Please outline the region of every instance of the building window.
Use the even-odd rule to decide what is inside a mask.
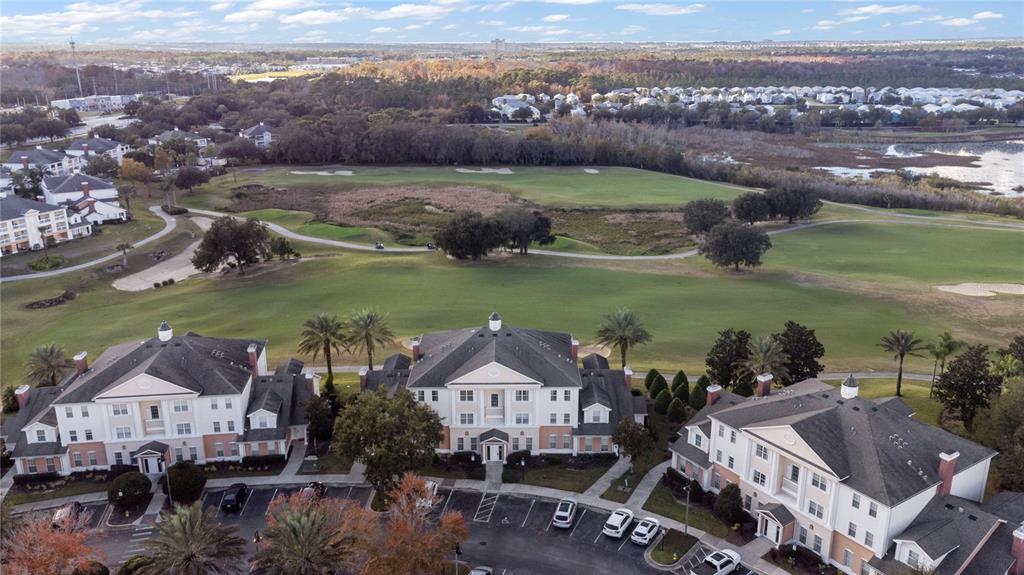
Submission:
[[[512,440],[512,451],[519,451],[519,437],[513,437]]]
[[[748,511],[752,510],[751,509],[752,503],[752,497],[749,495],[745,495],[744,498],[743,508]]]
[[[179,462],[183,461],[183,452],[182,448],[175,448],[175,462]]]
[[[218,402],[216,399],[212,399],[211,402],[211,410],[218,410]]]
[[[474,425],[474,413],[459,413],[460,421],[460,425]]]
[[[159,406],[157,405],[150,405],[150,418],[153,420],[160,420]]]
[[[464,451],[464,439],[465,438],[459,437],[456,442],[457,447],[457,451]]]
[[[730,430],[730,443],[736,444],[737,435],[736,430]]]
[[[874,502],[870,502],[869,505],[869,516],[873,517],[877,517],[878,508],[876,503]]]
[[[258,427],[261,428],[268,428],[269,426],[269,420],[267,416],[261,415],[259,416],[258,417]]]
[[[114,453],[115,460],[115,464],[118,465],[123,465],[123,453],[120,451],[118,451]]]
[[[823,477],[816,473],[812,473],[812,480],[811,482],[813,486],[824,492],[827,492],[828,486],[827,482]]]
[[[563,396],[563,400],[566,401],[571,401],[571,390],[564,390]]]
[[[850,522],[848,526],[848,535],[852,538],[856,538],[857,534],[857,527],[855,523],[851,522]]]
[[[232,400],[226,398],[224,401],[224,405],[225,409],[231,409],[232,407]]]
[[[239,447],[237,443],[233,442],[229,444],[230,451],[230,455],[233,457],[237,457],[239,454]]]
[[[221,426],[220,422],[215,421],[214,423],[213,421],[213,431],[218,434],[221,430]]]
[[[220,458],[225,456],[224,455],[223,442],[217,442],[216,444],[215,442],[215,447],[216,457]]]
[[[425,391],[423,390],[418,390],[417,393],[417,399],[420,403],[425,401]]]
[[[234,420],[228,420],[227,423],[227,431],[230,432],[234,432],[235,430],[235,424]]]
[[[794,482],[798,482],[800,475],[800,468],[795,465],[789,465],[789,479]]]
[[[74,416],[73,414],[74,412],[72,407],[69,406],[65,408],[65,414],[66,418],[73,418]]]
[[[478,438],[476,437],[471,437],[470,440],[470,449],[475,452],[478,451]]]
[[[766,484],[766,475],[758,470],[754,470],[753,475],[753,482],[758,485],[764,487]]]
[[[866,547],[872,547],[873,545],[873,533],[869,531],[865,531],[864,542]]]
[[[55,460],[51,457],[46,457],[45,462],[46,468],[48,472],[55,472],[56,470]]]
[[[433,402],[437,402],[439,398],[439,395],[437,390],[432,390],[431,393],[431,401]]]
[[[563,424],[567,425],[571,424],[571,414],[569,413],[564,413],[563,416]]]
[[[88,442],[89,441],[93,440],[93,434],[91,429],[86,429],[85,432],[85,438]]]
[[[593,450],[593,443],[591,439],[589,438],[585,438],[584,441],[585,448],[585,452],[592,452]]]
[[[807,541],[808,532],[805,526],[799,526],[799,534],[798,539],[801,544],[806,545]]]
[[[189,452],[190,460],[194,462],[197,461],[198,457],[197,452],[197,448],[195,447],[189,447]]]
[[[696,433],[694,435],[694,445],[698,447],[701,447],[702,441],[702,437],[700,434]]]
[[[600,410],[594,410],[592,413],[592,422],[596,423],[600,423],[601,421],[601,414]]]
[[[848,549],[844,549],[843,558],[843,565],[846,567],[852,567],[853,559],[852,552]]]
[[[90,466],[96,466],[98,465],[97,456],[96,452],[94,451],[89,451],[88,454],[88,462]]]
[[[734,466],[734,457],[729,455],[727,463],[727,467],[732,470]]]
[[[79,452],[75,452],[71,455],[73,456],[73,466],[76,467],[80,467],[82,466],[82,462],[81,453]]]
[[[557,401],[558,394],[557,390],[551,390],[550,393],[550,401],[555,402]]]
[[[459,395],[460,401],[465,402],[469,402],[473,401],[473,390],[460,390]]]
[[[268,442],[267,445],[267,449],[269,454],[273,454],[277,453],[277,443],[275,442]]]
[[[562,444],[563,449],[570,449],[572,448],[572,444],[571,435],[569,434],[564,434],[563,437],[563,446]]]
[[[78,440],[77,435],[77,431],[75,430],[70,430],[69,433],[69,441],[74,442]]]
[[[550,434],[549,437],[549,448],[552,449],[556,449],[558,444],[557,434]]]
[[[138,462],[137,457],[137,451],[134,450],[129,452],[129,459],[131,464],[136,466]]]
[[[768,461],[768,452],[767,448],[763,445],[757,444],[755,448],[755,453],[757,457],[763,460]]]
[[[37,471],[36,460],[34,459],[29,459],[27,465],[27,469],[28,473],[36,473],[38,470]]]
[[[515,390],[515,400],[519,402],[524,402],[529,401],[529,390]]]
[[[177,423],[176,426],[176,431],[178,436],[187,435],[191,435],[191,423]]]
[[[552,412],[550,415],[549,419],[549,423],[554,424],[558,423],[557,422],[557,413]]]
[[[719,425],[718,430],[718,436],[720,437],[724,437],[724,433],[725,429],[723,425]]]
[[[177,413],[188,412],[189,410],[188,400],[174,400],[173,405],[173,411]]]
[[[496,393],[492,393],[490,396],[490,408],[496,408],[500,407],[500,396]]]
[[[610,447],[609,442],[609,438],[607,437],[601,437],[601,439],[600,448],[601,452],[608,452]]]
[[[80,408],[81,416],[85,418],[85,417],[89,417],[89,413],[88,408],[87,406],[81,406]]]
[[[517,413],[515,416],[515,421],[516,425],[529,425],[529,413]]]
[[[912,549],[908,549],[908,564],[914,568],[918,568],[921,564],[920,556]]]
[[[852,500],[851,504],[853,508],[858,509],[860,508],[860,498],[859,494],[855,493],[852,496]]]
[[[869,561],[865,559],[861,559],[860,575],[873,575],[873,570],[870,569],[869,565]]]
[[[717,490],[720,489],[721,483],[721,479],[720,477],[717,473],[713,475],[712,484],[713,488]]]
[[[124,416],[128,415],[128,404],[112,404],[112,414],[115,416]]]
[[[118,439],[131,439],[132,434],[131,433],[131,427],[115,427],[115,437]]]
[[[813,501],[809,501],[808,506],[808,513],[813,516],[819,519],[823,519],[824,513],[824,507]]]
[[[822,550],[822,543],[823,543],[822,539],[819,535],[815,535],[813,542],[813,549],[816,553],[820,554]]]
[[[723,454],[721,450],[716,450],[716,456],[715,454],[716,462],[721,463],[723,458]]]

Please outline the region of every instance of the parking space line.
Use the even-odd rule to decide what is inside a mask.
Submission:
[[[279,488],[275,488],[271,498],[270,500],[271,504],[276,497]],[[270,509],[270,505],[269,502],[266,511],[265,509],[264,516],[268,515]]]
[[[225,490],[222,494],[221,499],[220,497],[220,502],[218,505],[217,514],[217,518],[219,519],[220,518],[222,514],[222,510],[223,500],[226,495],[227,491]]]
[[[447,510],[451,500],[454,493],[454,490],[450,490],[449,493],[441,512],[441,516],[445,514]]]
[[[524,519],[522,523],[521,528],[524,528],[528,518],[536,502],[536,499],[532,499],[531,502],[530,506]]]
[[[345,498],[351,500],[351,495],[354,488],[354,486],[350,486],[348,490],[347,494]]]
[[[239,513],[239,518],[244,513],[245,509],[255,493],[255,490],[249,490],[244,503]]]
[[[585,517],[587,510],[588,509],[584,509],[582,513],[578,519],[577,520],[570,533],[570,537],[572,537],[578,527],[582,522],[584,517]]]
[[[624,532],[622,540],[623,538],[623,540],[619,547],[618,547],[617,551],[621,551],[629,539]]]
[[[475,515],[473,520],[474,522],[489,523],[495,506],[499,496],[499,494],[495,494],[489,497],[487,493],[483,493]]]
[[[593,542],[595,544],[596,544],[603,534],[603,531],[598,533]]]

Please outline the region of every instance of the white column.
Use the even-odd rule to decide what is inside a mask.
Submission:
[[[511,409],[512,397],[514,397],[514,391],[506,388],[501,391],[502,395],[504,411],[504,425],[508,426],[512,424],[511,413]]]
[[[145,437],[145,429],[142,421],[141,412],[142,407],[140,402],[136,402],[134,403],[128,404],[130,409],[132,410],[132,415],[135,422],[135,426],[138,431],[138,435],[133,433],[133,439]]]
[[[767,488],[772,495],[778,490],[779,478],[780,457],[777,451],[772,450],[770,453],[770,457],[771,469]]]

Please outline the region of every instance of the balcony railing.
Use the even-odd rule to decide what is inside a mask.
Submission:
[[[144,430],[147,435],[163,434],[166,428],[165,421],[161,419],[149,419],[144,422]]]

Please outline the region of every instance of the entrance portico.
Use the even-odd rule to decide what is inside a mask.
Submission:
[[[480,435],[480,441],[483,451],[483,459],[485,462],[496,461],[504,463],[507,456],[508,450],[509,438],[508,434],[497,429],[492,429],[485,432]]]
[[[168,455],[169,449],[168,445],[158,441],[152,441],[141,446],[136,454],[138,466],[140,472],[148,475],[163,473],[166,459]]]
[[[757,530],[758,536],[766,538],[777,547],[781,544],[794,538],[795,518],[790,510],[780,503],[761,505],[757,512],[758,525]]]

